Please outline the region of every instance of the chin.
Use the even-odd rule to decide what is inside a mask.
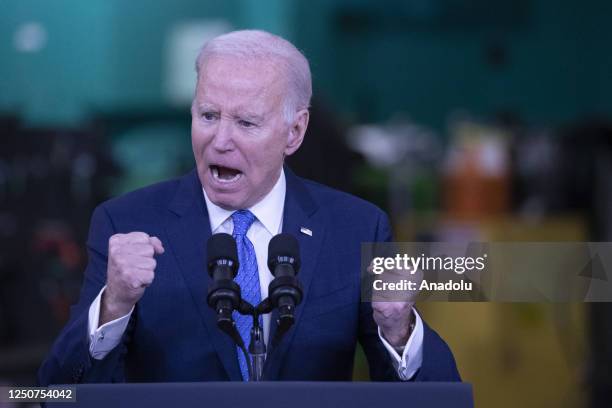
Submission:
[[[207,191],[208,198],[211,202],[220,207],[227,210],[235,210],[244,209],[244,200],[240,197],[231,194],[215,192],[211,192],[211,194]]]

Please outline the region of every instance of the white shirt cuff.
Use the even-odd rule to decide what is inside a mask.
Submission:
[[[401,380],[407,381],[411,379],[422,365],[423,336],[424,332],[423,323],[415,308],[412,308],[415,315],[415,326],[403,350],[401,357],[392,345],[387,342],[383,336],[379,327],[378,330],[378,335],[391,357],[392,362]]]
[[[127,315],[106,323],[98,328],[102,293],[107,289],[105,285],[92,303],[89,309],[88,323],[89,343],[89,350],[90,354],[94,359],[101,360],[119,344],[128,324],[131,315],[134,309],[133,307]]]

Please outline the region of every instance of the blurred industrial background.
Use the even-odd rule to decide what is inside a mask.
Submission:
[[[189,106],[195,80],[194,57],[205,39],[235,28],[261,28],[293,41],[311,61],[314,89],[311,123],[304,146],[288,163],[299,174],[356,194],[378,204],[391,215],[397,240],[612,241],[612,2],[605,0],[582,2],[558,0],[222,0],[53,0],[0,0],[0,384],[33,385],[37,368],[68,315],[68,308],[77,296],[86,259],[84,244],[91,212],[103,200],[144,185],[179,175],[192,167]],[[474,385],[476,407],[612,407],[612,306],[608,304],[538,304],[432,303],[419,306],[426,320],[448,341],[456,356],[462,377]],[[355,379],[367,379],[364,356],[356,355]]]

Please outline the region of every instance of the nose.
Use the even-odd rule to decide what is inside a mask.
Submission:
[[[221,118],[216,129],[215,133],[213,137],[212,144],[213,148],[219,152],[225,152],[230,151],[234,149],[233,131],[231,121],[224,118]]]

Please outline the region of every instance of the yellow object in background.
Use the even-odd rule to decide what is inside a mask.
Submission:
[[[417,305],[425,320],[446,340],[453,351],[463,380],[472,383],[474,391],[475,406],[504,408],[508,407],[581,407],[586,405],[586,392],[584,388],[588,347],[586,309],[583,303],[436,303],[431,302]],[[515,218],[502,218],[472,223],[444,220],[437,225],[439,230],[460,229],[472,231],[475,240],[488,241],[585,241],[586,227],[579,217],[564,217],[531,222]]]

